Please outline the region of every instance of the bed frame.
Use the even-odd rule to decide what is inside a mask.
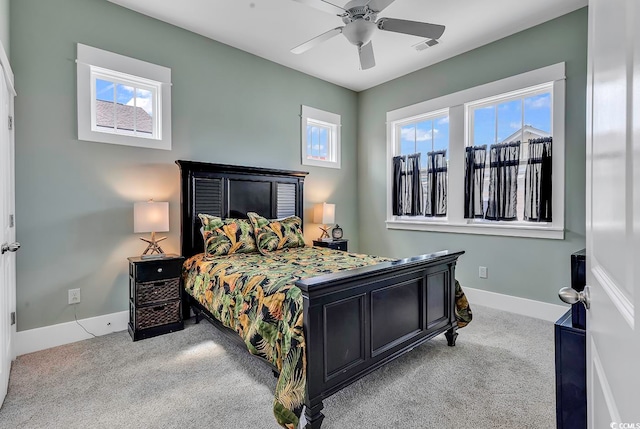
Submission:
[[[305,412],[307,429],[319,429],[323,419],[323,400],[341,389],[435,336],[445,333],[449,346],[455,346],[457,324],[455,316],[455,264],[462,252],[443,251],[312,278],[295,282],[303,293],[304,329],[307,352],[307,370]],[[203,251],[204,244],[199,230],[201,226],[197,213],[207,213],[223,217],[245,217],[249,210],[268,218],[279,218],[293,214],[303,218],[303,189],[306,172],[247,167],[184,161],[176,161],[181,171],[181,254],[187,258]],[[230,337],[242,343],[239,336],[216,320],[207,310],[183,290],[183,317],[189,319],[191,308],[198,315],[203,315]]]

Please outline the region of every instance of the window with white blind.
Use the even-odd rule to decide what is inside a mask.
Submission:
[[[388,203],[387,228],[402,229],[558,239],[564,238],[564,141],[565,85],[564,62],[392,111],[387,113],[388,179]]]

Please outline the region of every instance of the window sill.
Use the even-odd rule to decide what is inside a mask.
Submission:
[[[510,225],[506,223],[495,224],[481,223],[447,223],[446,221],[437,219],[432,221],[400,220],[386,220],[386,229],[411,230],[439,232],[484,235],[536,238],[564,240],[564,229],[556,227],[516,224]]]
[[[340,162],[336,161],[326,161],[306,158],[302,160],[302,165],[328,168],[341,169]]]

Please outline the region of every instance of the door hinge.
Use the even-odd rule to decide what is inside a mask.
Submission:
[[[10,317],[11,325],[15,325],[16,321],[16,314],[15,312],[11,312]]]
[[[14,227],[14,216],[15,215],[11,214],[9,216],[9,227],[12,228]]]
[[[13,116],[9,116],[8,119],[8,128],[10,131],[13,130]]]

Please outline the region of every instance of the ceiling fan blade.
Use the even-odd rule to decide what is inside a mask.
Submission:
[[[413,35],[429,39],[439,39],[445,31],[445,26],[441,25],[420,22],[397,19],[389,18],[380,18],[376,23],[379,29],[399,33]]]
[[[293,0],[298,2],[309,6],[317,9],[321,11],[336,15],[341,16],[347,12],[341,7],[328,2],[323,0]]]
[[[375,67],[375,60],[372,42],[370,42],[367,44],[362,46],[358,46],[358,50],[359,54],[361,70],[366,70]]]
[[[326,41],[341,33],[343,28],[344,27],[337,27],[322,34],[290,50],[295,54],[301,54]]]
[[[386,8],[394,2],[396,0],[370,0],[367,4],[371,10],[375,11],[376,12],[380,12]]]

